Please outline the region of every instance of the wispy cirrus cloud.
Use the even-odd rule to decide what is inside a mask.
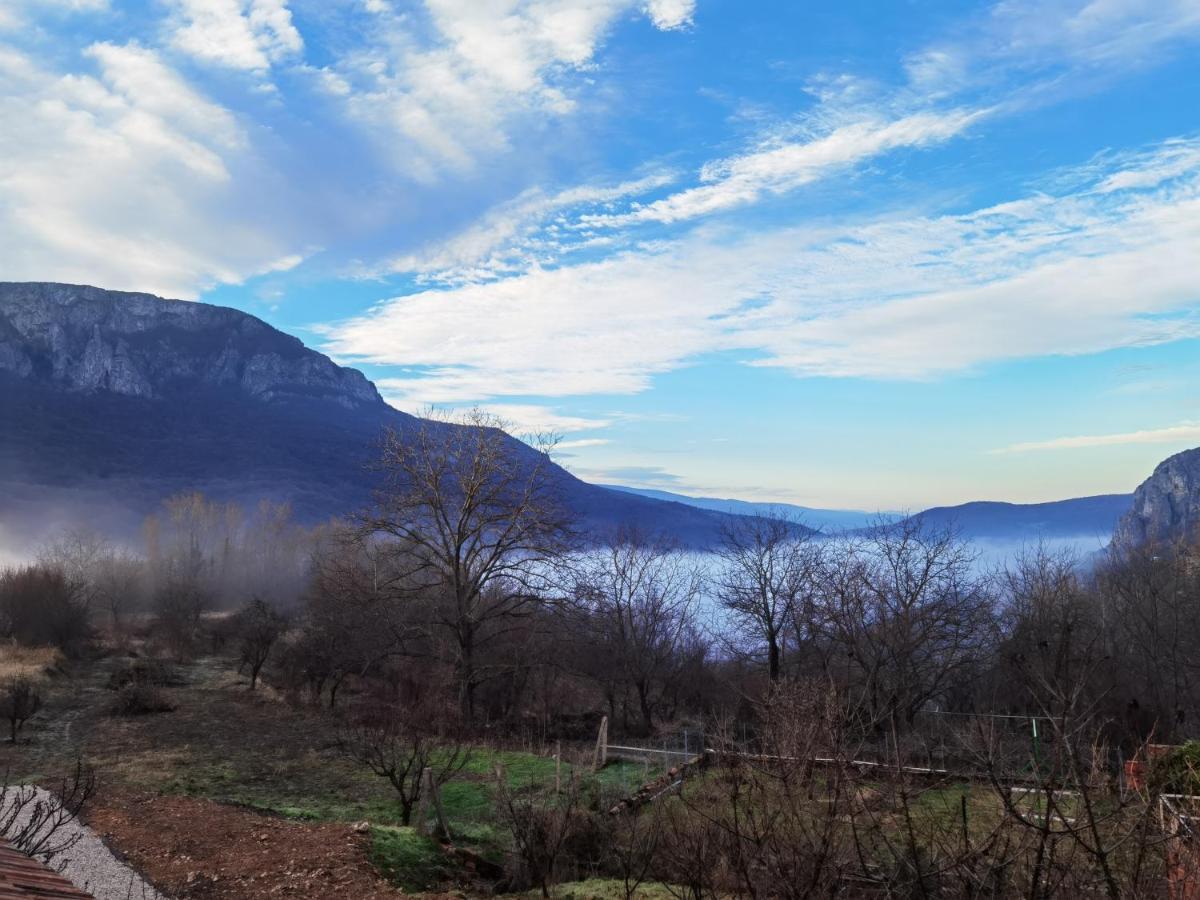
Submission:
[[[1069,179],[1071,192],[1032,195],[965,214],[898,219],[816,229],[781,227],[742,236],[704,229],[596,261],[390,299],[368,314],[327,327],[328,349],[343,358],[412,367],[396,385],[407,398],[454,402],[535,393],[560,396],[644,391],[654,375],[690,364],[706,353],[737,350],[752,364],[782,368],[801,376],[920,379],[961,372],[997,361],[1160,343],[1200,334],[1194,260],[1200,257],[1200,164],[1171,176],[1161,162],[1198,142],[1173,140],[1137,156],[1095,163]]]
[[[418,250],[387,261],[382,269],[389,272],[413,273],[423,282],[461,283],[488,280],[525,271],[534,266],[556,262],[565,254],[586,244],[571,235],[565,221],[556,223],[567,211],[577,215],[581,210],[612,206],[618,201],[668,185],[676,178],[671,172],[660,172],[613,185],[584,185],[548,194],[540,188],[529,189],[513,200],[493,208],[465,230],[447,239],[433,242]]]
[[[990,451],[994,454],[1010,454],[1040,451],[1067,450],[1137,444],[1184,443],[1200,443],[1200,424],[1191,422],[1161,428],[1119,433],[1069,436],[1040,441],[1021,442]]]
[[[988,114],[986,110],[955,109],[943,112],[919,112],[890,121],[868,120],[844,124],[812,140],[791,141],[708,164],[699,173],[702,184],[617,214],[585,214],[579,218],[579,228],[614,228],[647,222],[672,224],[755,203],[766,195],[786,193],[874,157],[903,148],[922,148],[955,138]]]

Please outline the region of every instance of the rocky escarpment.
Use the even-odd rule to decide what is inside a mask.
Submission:
[[[197,388],[233,388],[264,401],[298,398],[330,400],[348,408],[383,405],[376,389],[361,373],[340,366],[256,318],[233,309],[89,287],[47,283],[0,283],[0,371],[80,393],[104,392],[133,397],[160,398]]]
[[[1174,455],[1158,465],[1151,476],[1138,487],[1134,495],[1131,510],[1121,519],[1116,532],[1116,540],[1127,543],[1142,543],[1148,540],[1169,540],[1194,537],[1200,532],[1200,447]]]

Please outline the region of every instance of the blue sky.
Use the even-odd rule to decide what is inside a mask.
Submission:
[[[874,509],[914,508],[973,499],[1041,500],[1132,489],[1159,460],[1200,440],[1200,0],[783,3],[681,0],[0,0],[0,271],[5,279],[74,281],[231,305],[254,313],[369,374],[398,408],[486,405],[523,430],[549,428],[563,434],[562,461],[584,478],[712,495]]]

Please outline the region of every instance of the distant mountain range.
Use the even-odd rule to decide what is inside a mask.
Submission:
[[[932,527],[953,526],[962,537],[976,540],[1028,540],[1073,538],[1107,542],[1119,520],[1131,509],[1132,495],[1116,494],[1031,504],[979,501],[953,506],[931,508],[913,515]],[[896,512],[869,513],[864,511],[820,509],[785,503],[778,504],[689,496],[659,490],[612,486],[616,490],[692,505],[699,508],[742,515],[760,515],[781,514],[828,534],[858,530],[904,518]]]
[[[864,528],[876,523],[880,518],[887,520],[899,518],[896,513],[871,513],[866,511],[813,508],[794,504],[761,502],[705,497],[693,497],[661,490],[615,485],[606,485],[611,489],[660,500],[681,503],[698,508],[744,516],[783,515],[814,529],[829,533]]]
[[[1113,494],[1030,504],[1018,504],[990,501],[969,502],[961,505],[931,508],[916,515],[926,524],[934,527],[951,525],[964,537],[979,540],[1050,539],[1073,538],[1105,543],[1110,539],[1119,520],[1131,508],[1132,494]]]
[[[384,427],[411,425],[415,418],[389,407],[362,373],[344,368],[256,318],[233,309],[89,287],[47,283],[0,283],[0,526],[27,534],[64,522],[88,521],[112,528],[132,528],[173,492],[198,490],[217,498],[253,502],[263,497],[290,502],[301,520],[316,521],[352,512],[369,502],[376,481],[367,466]],[[584,482],[557,466],[551,471],[559,493],[587,531],[598,534],[627,521],[670,534],[691,547],[712,546],[728,516],[710,510],[607,490]],[[535,451],[512,438],[515,451],[533,455]]]

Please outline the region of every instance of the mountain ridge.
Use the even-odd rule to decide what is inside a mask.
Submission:
[[[368,379],[356,370],[341,367],[293,337],[248,314],[228,308],[92,287],[38,282],[0,283],[0,418],[9,425],[0,437],[0,512],[11,520],[37,515],[52,505],[68,520],[127,512],[130,522],[155,509],[168,494],[197,489],[220,499],[253,502],[262,497],[291,503],[302,520],[313,522],[353,512],[370,502],[376,479],[367,466],[383,428],[418,421],[386,404]],[[581,528],[595,535],[635,520],[649,531],[667,532],[689,547],[712,546],[728,516],[678,504],[619,494],[585,483],[557,465],[551,472],[565,504],[578,515]],[[516,453],[538,452],[510,437]],[[87,510],[71,508],[87,497]]]

